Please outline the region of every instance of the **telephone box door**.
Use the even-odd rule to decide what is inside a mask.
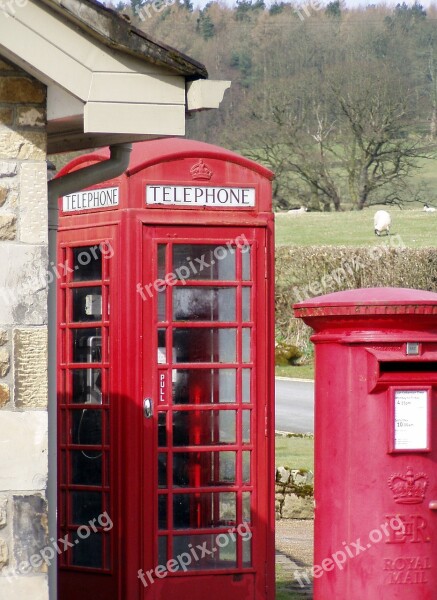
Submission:
[[[138,572],[144,589],[144,599],[187,597],[192,599],[233,600],[265,597],[265,564],[267,537],[268,507],[258,505],[257,490],[268,484],[268,452],[265,403],[267,379],[265,354],[266,338],[265,229],[259,228],[144,227],[144,277],[142,290],[144,327],[143,363],[144,367],[144,461],[147,474],[144,480],[144,524],[155,535],[144,535],[144,572]]]

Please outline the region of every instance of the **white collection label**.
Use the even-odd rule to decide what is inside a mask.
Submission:
[[[112,187],[110,188],[103,188],[79,192],[63,196],[63,212],[72,212],[86,210],[93,210],[111,207],[119,205],[119,187]]]
[[[394,444],[395,450],[419,450],[428,448],[428,391],[406,391],[399,390],[395,392],[394,405]]]
[[[255,189],[251,188],[227,187],[193,186],[155,185],[146,185],[146,205],[152,205],[159,204],[168,205],[191,206],[206,206],[214,208],[226,207],[239,208],[247,208],[255,206]]]

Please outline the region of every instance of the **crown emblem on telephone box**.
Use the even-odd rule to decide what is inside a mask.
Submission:
[[[394,499],[396,503],[405,504],[418,504],[423,502],[426,490],[428,486],[429,480],[426,474],[422,473],[415,475],[411,467],[408,467],[405,475],[399,474],[392,475],[389,479],[388,484],[394,495]]]
[[[191,175],[193,179],[198,180],[210,180],[214,172],[204,163],[201,158],[190,170]]]

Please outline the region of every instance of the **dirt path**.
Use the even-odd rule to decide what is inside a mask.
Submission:
[[[285,519],[276,522],[276,564],[281,566],[282,571],[289,582],[286,587],[303,598],[312,598],[312,585],[309,581],[309,569],[313,564],[313,520],[297,520]]]

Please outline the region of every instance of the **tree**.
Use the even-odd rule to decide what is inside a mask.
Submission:
[[[214,36],[214,32],[215,26],[213,22],[211,17],[208,12],[208,4],[204,9],[199,12],[199,16],[197,22],[196,31],[201,34],[204,40],[208,40]]]
[[[325,11],[326,15],[332,17],[336,18],[340,18],[341,16],[341,7],[340,0],[333,0],[327,4]]]
[[[387,201],[400,201],[407,188],[406,183],[411,174],[417,167],[417,158],[428,157],[427,145],[411,132],[413,105],[411,93],[401,74],[395,72],[392,65],[384,65],[368,59],[359,63],[343,64],[341,68],[327,69],[322,72],[318,85],[313,81],[316,93],[305,98],[306,109],[299,119],[297,109],[301,89],[295,96],[291,90],[284,104],[276,102],[271,108],[268,121],[261,135],[250,145],[257,150],[249,151],[251,157],[261,160],[275,170],[279,167],[280,181],[284,185],[285,173],[292,175],[296,195],[314,208],[342,210],[345,203],[359,210],[375,202],[384,203],[384,190],[387,190]],[[282,203],[280,190],[275,190],[279,207]],[[285,186],[289,189],[292,184],[289,180]]]

